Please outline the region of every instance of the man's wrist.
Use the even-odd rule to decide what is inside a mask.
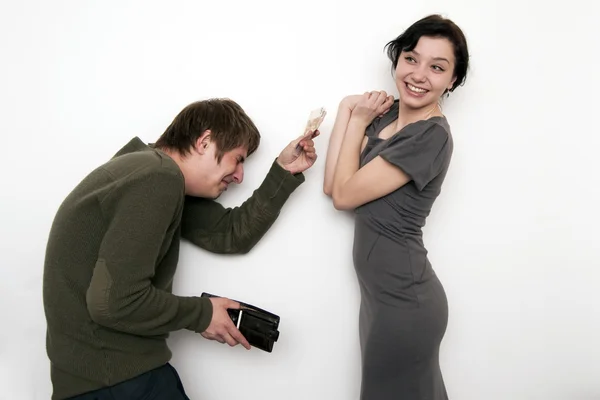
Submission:
[[[286,172],[290,173],[290,174],[294,175],[294,174],[289,168],[289,167],[285,165],[281,162],[279,157],[276,158],[276,163],[280,168]]]
[[[277,165],[278,165],[283,169],[287,170],[283,164],[281,162],[279,157],[277,157],[275,161],[276,161]]]
[[[274,164],[285,174],[288,174],[295,175],[299,172],[293,172],[288,165],[283,164],[280,160],[280,157],[277,157]]]
[[[302,173],[292,174],[287,170],[281,166],[280,162],[274,161],[267,175],[255,193],[257,197],[264,206],[274,207],[273,210],[279,210],[292,192],[300,185],[304,182],[305,178]]]
[[[280,160],[278,156],[276,159],[276,164],[283,170],[288,173],[292,175],[296,175],[301,172],[300,171],[296,171],[294,170],[288,165],[283,164]]]

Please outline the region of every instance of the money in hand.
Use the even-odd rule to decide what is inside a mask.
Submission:
[[[304,136],[303,140],[306,139],[311,138],[316,130],[317,130],[325,118],[326,114],[326,111],[324,107],[322,107],[312,111],[309,116],[304,132]],[[296,147],[297,152],[301,150],[300,142]]]
[[[313,132],[317,130],[324,119],[326,115],[326,111],[324,107],[313,110],[310,114],[307,122],[304,134],[308,134],[309,132]]]

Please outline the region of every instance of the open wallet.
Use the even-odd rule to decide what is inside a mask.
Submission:
[[[278,328],[280,320],[279,316],[249,304],[235,300],[240,304],[241,309],[227,309],[228,313],[234,324],[247,340],[251,346],[255,347],[270,353],[272,351],[274,343],[278,340],[279,334]],[[208,293],[202,293],[201,297],[221,297]]]

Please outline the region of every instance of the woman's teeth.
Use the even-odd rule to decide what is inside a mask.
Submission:
[[[427,92],[427,90],[415,87],[415,86],[408,84],[407,85],[408,89],[416,93],[423,93]]]

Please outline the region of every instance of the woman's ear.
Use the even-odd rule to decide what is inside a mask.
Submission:
[[[453,87],[455,82],[456,82],[456,77],[454,77],[451,81],[447,89],[448,91],[452,90]]]

